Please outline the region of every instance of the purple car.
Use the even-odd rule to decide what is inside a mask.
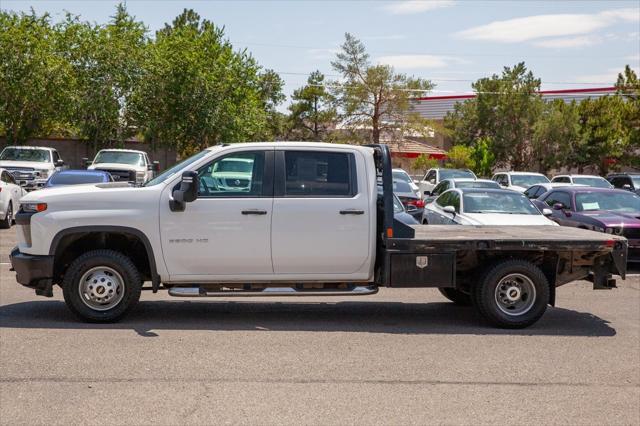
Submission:
[[[575,186],[577,187],[561,187],[553,189],[541,195],[534,203],[541,210],[545,208],[551,208],[553,213],[549,218],[563,226],[570,226],[625,236],[629,243],[628,258],[629,262],[640,262],[640,197],[636,194],[622,190]]]

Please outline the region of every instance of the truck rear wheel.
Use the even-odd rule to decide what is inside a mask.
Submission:
[[[536,322],[544,313],[549,302],[549,284],[542,270],[532,263],[522,260],[508,260],[496,264],[485,273],[480,283],[473,290],[472,295],[474,307],[484,319],[493,325],[503,328],[525,328]]]
[[[140,297],[142,282],[139,272],[131,260],[121,253],[111,250],[95,250],[82,255],[72,262],[65,274],[63,282],[63,293],[65,301],[70,310],[80,318],[89,322],[113,322],[118,320],[134,307]]]
[[[463,306],[470,306],[472,303],[470,295],[463,292],[454,288],[438,288],[439,291],[444,297],[458,305]]]

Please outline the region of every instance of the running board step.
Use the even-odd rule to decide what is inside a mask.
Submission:
[[[295,296],[347,296],[370,295],[378,292],[378,286],[356,286],[346,289],[298,289],[290,287],[268,287],[263,289],[245,290],[227,290],[209,291],[200,287],[173,287],[168,290],[168,295],[176,297],[240,297]]]

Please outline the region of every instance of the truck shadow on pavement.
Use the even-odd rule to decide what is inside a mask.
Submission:
[[[176,302],[164,301],[140,302],[134,310],[120,322],[112,324],[92,324],[79,322],[61,301],[32,301],[0,306],[0,328],[79,329],[114,330],[134,330],[142,337],[156,337],[161,330],[263,331],[365,332],[370,333],[413,334],[506,335],[591,336],[614,336],[617,332],[607,321],[593,314],[560,308],[549,308],[541,320],[529,328],[521,330],[507,330],[492,328],[481,323],[472,308],[460,307],[450,303],[357,302],[349,301],[332,303],[322,302],[196,302],[184,301]]]

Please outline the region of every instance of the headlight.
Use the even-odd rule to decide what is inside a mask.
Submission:
[[[41,170],[39,170],[37,171],[40,177],[45,179],[48,178],[49,174],[49,170],[45,169]]]
[[[605,232],[605,228],[600,227],[596,226],[594,226],[593,229],[594,231],[601,232]],[[607,233],[609,233],[611,232],[608,232],[610,230],[608,229],[607,229]]]
[[[610,234],[621,235],[622,233],[622,228],[620,227],[607,227],[605,231],[606,233]]]
[[[136,174],[137,178],[144,178],[146,173],[147,172],[141,171],[137,171]]]
[[[41,212],[47,210],[47,204],[45,203],[30,203],[26,202],[28,203],[21,203],[21,207],[24,212],[29,212],[34,213]]]

